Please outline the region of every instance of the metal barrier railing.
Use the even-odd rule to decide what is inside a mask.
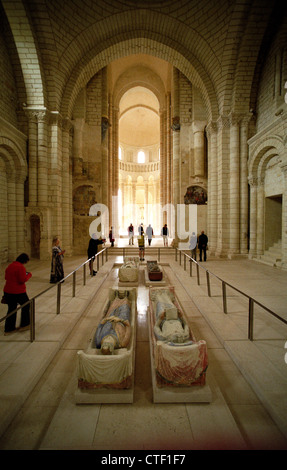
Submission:
[[[254,319],[254,303],[260,307],[283,323],[287,325],[287,321],[274,312],[270,309],[249,295],[227,282],[222,279],[201,265],[189,255],[183,251],[175,247],[175,260],[178,261],[178,252],[179,254],[179,262],[181,266],[182,261],[181,259],[184,255],[184,270],[186,270],[186,260],[189,259],[190,265],[190,276],[192,276],[192,265],[195,264],[197,273],[197,284],[200,285],[200,273],[199,269],[205,270],[206,275],[208,296],[211,297],[210,274],[219,281],[220,281],[222,286],[222,291],[223,311],[226,315],[228,313],[227,308],[227,299],[226,288],[227,286],[240,294],[248,299],[248,339],[253,341]]]
[[[30,304],[30,342],[33,342],[35,339],[35,300],[52,289],[57,288],[56,314],[60,314],[61,304],[61,291],[62,283],[70,277],[72,276],[72,297],[76,297],[76,273],[83,267],[83,285],[86,285],[86,265],[91,262],[91,271],[93,271],[93,267],[95,260],[97,264],[97,272],[99,269],[99,259],[101,254],[102,260],[102,266],[104,263],[104,253],[106,256],[106,262],[108,259],[108,248],[104,248],[93,257],[87,260],[66,276],[59,282],[54,284],[30,299],[26,303],[19,306],[14,310],[0,319],[0,323],[8,318],[27,305]]]

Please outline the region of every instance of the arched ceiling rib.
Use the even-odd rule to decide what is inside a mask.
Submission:
[[[41,107],[45,106],[45,91],[43,83],[43,76],[40,61],[40,55],[36,45],[32,29],[24,6],[22,0],[1,0],[8,19],[15,43],[22,69],[24,81],[26,86],[27,104],[28,106],[37,107]]]

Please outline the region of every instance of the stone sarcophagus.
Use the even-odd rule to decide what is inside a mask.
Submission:
[[[207,345],[204,340],[197,341],[191,329],[186,315],[179,303],[174,291],[172,286],[163,288],[151,287],[149,293],[149,328],[154,402],[211,402],[211,393],[209,388],[206,384],[206,374],[208,363]]]
[[[133,399],[134,369],[136,332],[136,312],[137,292],[136,288],[132,288],[124,290],[111,289],[109,291],[109,295],[103,311],[103,316],[94,331],[92,339],[88,348],[86,351],[78,351],[77,355],[78,363],[77,372],[78,388],[76,394],[76,403],[132,403]]]
[[[162,281],[163,277],[163,272],[161,266],[156,262],[158,261],[147,261],[147,267],[148,279],[151,281]]]
[[[125,285],[129,283],[135,283],[137,286],[139,275],[139,258],[135,257],[126,257],[125,256],[123,265],[119,268],[119,284],[121,285]]]

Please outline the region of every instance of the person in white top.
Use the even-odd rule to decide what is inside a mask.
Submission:
[[[197,241],[197,237],[195,233],[196,232],[193,232],[190,238],[189,247],[191,251],[191,255],[194,260],[196,260],[196,253]]]
[[[149,225],[146,229],[146,233],[148,240],[149,247],[151,245],[151,241],[153,236],[153,227],[152,229],[151,224],[149,224]]]

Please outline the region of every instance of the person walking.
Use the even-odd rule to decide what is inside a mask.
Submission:
[[[98,239],[96,234],[94,233],[91,238],[89,242],[88,250],[87,250],[89,262],[90,274],[91,276],[95,276],[97,273],[97,271],[93,270],[93,262],[98,251],[98,247],[99,245],[104,243],[105,242],[101,239]]]
[[[31,272],[27,272],[25,266],[29,261],[29,257],[25,252],[16,257],[18,258],[8,266],[5,271],[5,277],[4,296],[4,301],[8,306],[8,310],[7,315],[15,310],[18,305],[23,305],[30,300],[26,291],[26,283],[32,276]],[[19,331],[23,331],[29,329],[30,325],[30,304],[26,304],[21,310],[21,317]],[[4,335],[10,334],[16,331],[17,312],[5,319]]]
[[[51,266],[50,283],[56,283],[62,280],[64,277],[63,261],[64,257],[65,250],[62,250],[60,246],[60,241],[58,237],[54,237],[52,245],[52,257]]]
[[[206,253],[208,242],[208,238],[206,234],[202,230],[201,234],[198,239],[198,246],[200,253],[200,261],[202,261],[202,251],[204,256],[204,261],[206,261],[207,255],[206,257]]]
[[[197,237],[195,233],[196,232],[192,232],[192,234],[190,238],[189,247],[191,251],[191,256],[196,262],[196,253],[197,241]]]
[[[145,241],[144,234],[140,235],[138,238],[139,253],[140,261],[143,261],[144,259],[145,245]]]
[[[153,235],[153,227],[152,229],[151,224],[149,224],[149,225],[146,229],[146,234],[148,239],[148,243],[150,247],[151,243]]]
[[[161,236],[162,234],[164,246],[168,246],[168,241],[169,231],[167,225],[168,224],[165,224],[162,229],[161,232]]]
[[[129,246],[130,245],[134,245],[134,228],[131,222],[130,225],[128,228]]]
[[[111,247],[114,247],[114,242],[115,240],[113,234],[113,227],[111,227],[109,234],[110,244],[111,242]]]

